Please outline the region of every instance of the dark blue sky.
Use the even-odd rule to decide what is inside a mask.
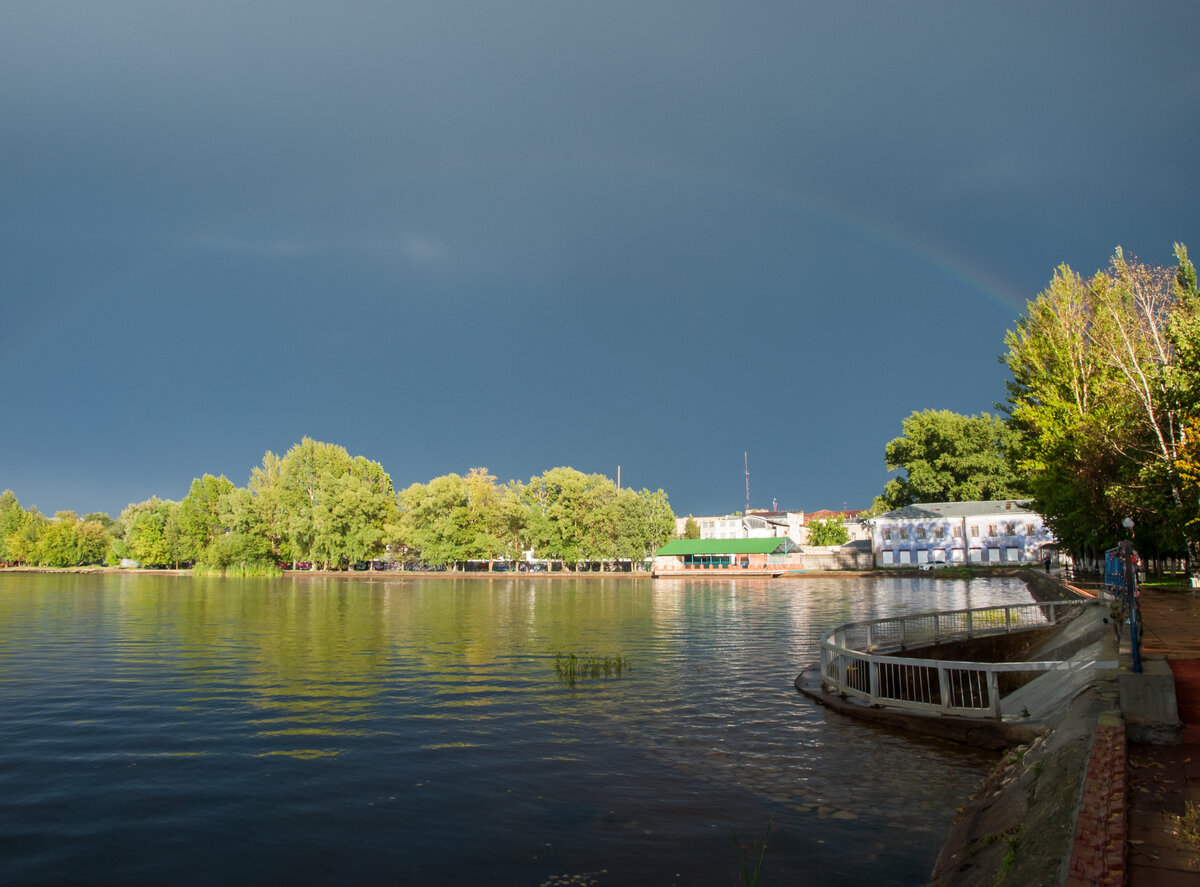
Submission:
[[[1063,261],[1085,274],[1104,266],[1117,244],[1146,261],[1169,264],[1176,239],[1199,251],[1200,5],[1193,3],[564,3],[93,3],[5,3],[0,33],[0,484],[43,510],[111,511],[153,495],[179,499],[205,471],[245,484],[252,466],[308,435],[382,462],[396,487],[483,465],[504,481],[564,465],[667,491],[677,514],[721,513],[744,507],[743,452],[749,450],[752,506],[803,509],[867,507],[886,481],[882,449],[912,410],[991,411],[1004,394],[1003,335]]]

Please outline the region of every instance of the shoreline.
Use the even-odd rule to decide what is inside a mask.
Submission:
[[[981,570],[966,576],[957,574],[948,576],[916,569],[830,570],[793,571],[777,576],[768,572],[732,573],[704,573],[656,574],[649,571],[561,571],[549,572],[501,571],[465,571],[283,570],[279,576],[252,577],[224,576],[220,574],[195,574],[192,568],[135,568],[88,565],[68,567],[20,566],[0,566],[0,575],[8,573],[47,574],[175,575],[202,578],[270,578],[306,577],[339,577],[351,579],[373,578],[472,579],[509,579],[554,580],[584,578],[671,580],[783,579],[838,578],[882,579],[889,578],[930,578],[947,581],[1000,577],[1020,577],[1026,574],[1039,575],[1025,567],[999,567]],[[1051,579],[1055,586],[1081,592]]]

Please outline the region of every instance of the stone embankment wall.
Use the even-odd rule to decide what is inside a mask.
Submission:
[[[803,552],[803,562],[806,570],[817,571],[833,571],[837,570],[868,571],[873,569],[874,563],[872,551],[853,548],[830,547],[804,547]]]
[[[994,887],[998,885],[1061,887],[1067,880],[1076,843],[1076,821],[1098,721],[1116,702],[1115,681],[1086,691],[1074,700],[1053,730],[1023,746],[1009,750],[982,786],[960,812],[945,841],[929,882],[932,887]]]
[[[934,887],[993,887],[998,884],[1056,887],[1122,883],[1124,866],[1124,780],[1118,775],[1124,772],[1124,734],[1118,701],[1117,678],[1114,672],[1098,672],[1094,684],[1072,700],[1050,730],[1021,747],[1010,748],[981,788],[961,810],[946,839],[929,882]],[[1022,575],[1037,601],[1067,599],[1080,596],[1043,573],[1030,571]]]
[[[1070,600],[1085,597],[1064,584],[1052,574],[1037,570],[1022,570],[1017,575],[1026,583],[1032,597],[1038,601]]]

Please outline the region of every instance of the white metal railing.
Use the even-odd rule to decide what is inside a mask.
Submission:
[[[983,636],[1014,632],[1055,625],[1068,610],[1094,604],[1090,601],[1062,601],[926,613],[844,624],[827,631],[821,638],[821,684],[829,691],[862,699],[871,704],[919,711],[994,718],[1002,716],[999,682],[1000,673],[1023,672],[1070,671],[1093,666],[1091,662],[1056,661],[984,662],[946,661],[888,655],[887,651]]]

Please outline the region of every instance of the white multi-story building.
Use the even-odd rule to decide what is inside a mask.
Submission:
[[[1055,541],[1042,516],[1031,509],[1032,500],[1000,500],[978,502],[930,503],[907,506],[869,519],[876,567],[916,565],[937,561],[949,563],[1018,564],[1040,562],[1045,555],[1045,547]]]

